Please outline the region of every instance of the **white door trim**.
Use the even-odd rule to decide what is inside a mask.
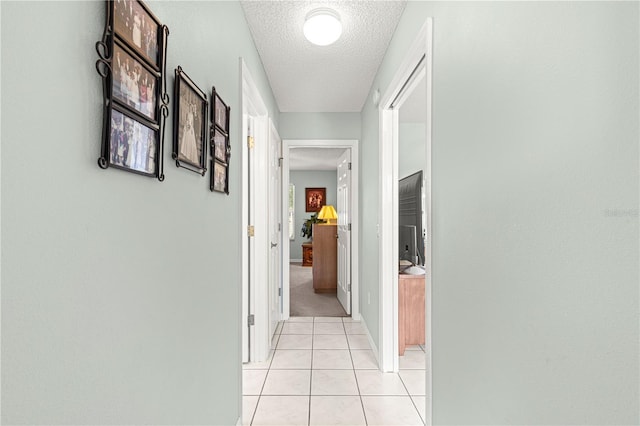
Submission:
[[[347,148],[351,150],[351,160],[352,164],[351,185],[352,207],[351,211],[352,221],[352,261],[351,265],[352,281],[352,311],[351,315],[354,320],[360,320],[359,279],[359,200],[359,165],[358,140],[291,140],[283,139],[283,194],[288,194],[289,180],[289,149],[296,147],[315,147],[338,148]],[[282,256],[283,260],[283,321],[290,317],[289,269],[290,248],[287,239],[283,238]],[[283,206],[282,210],[283,216],[283,224],[288,222],[288,197],[283,197]]]
[[[262,279],[259,286],[256,277],[268,277],[269,242],[267,216],[256,210],[268,205],[268,162],[268,111],[261,95],[243,59],[240,58],[242,113],[242,137],[241,141],[242,151],[242,215],[240,232],[242,244],[242,307],[243,361],[266,361],[270,346],[268,315],[269,310],[268,303],[267,286]],[[250,116],[254,122],[253,137],[256,142],[253,149],[251,170],[248,169],[249,155],[247,124]],[[247,231],[249,225],[253,225],[256,231],[250,245]],[[248,317],[251,313],[255,316],[255,325],[250,327],[248,323]],[[248,353],[244,354],[246,347],[245,341],[249,341]],[[252,194],[251,205],[249,209],[249,198]]]
[[[380,102],[379,110],[380,136],[379,141],[380,193],[379,216],[379,283],[380,317],[379,356],[381,371],[398,371],[399,363],[398,352],[398,266],[396,261],[398,254],[398,111],[390,108],[402,90],[405,84],[424,58],[426,75],[427,97],[425,179],[426,237],[425,315],[426,369],[426,425],[432,424],[432,323],[431,319],[432,293],[432,231],[431,202],[432,86],[432,52],[433,22],[432,18],[427,18],[416,39],[399,67]]]

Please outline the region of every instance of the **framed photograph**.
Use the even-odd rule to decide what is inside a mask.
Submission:
[[[138,0],[112,0],[112,5],[113,27],[116,35],[158,70],[160,69],[159,46],[159,35],[161,31],[161,25],[159,21],[151,12],[143,2]]]
[[[224,102],[216,91],[215,86],[212,89],[212,122],[220,129],[224,132],[228,134],[229,128],[229,115],[230,109]]]
[[[111,132],[109,140],[109,147],[110,157],[109,161],[111,166],[150,176],[156,176],[157,164],[157,152],[158,130],[139,121],[114,108],[111,115]]]
[[[112,97],[121,104],[141,114],[152,121],[156,121],[157,107],[157,100],[156,87],[158,83],[158,76],[145,65],[132,56],[127,49],[122,46],[118,43],[114,44],[114,56],[112,66],[113,72]]]
[[[175,71],[175,112],[174,135],[173,157],[176,161],[176,166],[186,168],[204,175],[206,171],[207,127],[207,110],[208,104],[206,96],[179,66]]]
[[[218,129],[216,127],[213,131],[212,145],[213,157],[218,160],[226,164],[227,160],[228,137]]]
[[[229,194],[228,187],[228,166],[215,160],[212,160],[212,168],[210,188],[212,192],[213,191]]]
[[[105,169],[112,167],[139,174],[155,177],[160,181],[164,181],[164,142],[166,118],[169,114],[169,97],[166,90],[166,45],[169,29],[159,21],[141,0],[106,0],[104,26],[102,37],[95,45],[98,56],[95,66],[103,84],[103,110],[100,155],[97,162],[99,167]]]
[[[305,188],[305,198],[306,212],[319,212],[326,203],[326,188]]]

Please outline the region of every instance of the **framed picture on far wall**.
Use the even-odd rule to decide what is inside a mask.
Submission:
[[[220,192],[224,193],[229,194],[228,187],[228,166],[218,161],[212,159],[212,168],[210,188],[211,191]]]
[[[186,168],[201,174],[204,176],[206,171],[207,140],[207,109],[208,103],[205,95],[179,66],[175,71],[175,112],[173,158],[176,162],[176,166]]]
[[[113,26],[116,35],[123,40],[147,61],[154,66],[155,69],[160,70],[159,45],[158,40],[161,29],[161,25],[159,21],[146,6],[143,2],[136,0],[115,0],[110,2],[112,6]]]
[[[305,188],[305,200],[306,212],[319,212],[326,203],[326,188]]]
[[[157,151],[158,131],[155,127],[143,123],[114,108],[111,115],[111,132],[109,140],[109,150],[110,156],[109,161],[111,166],[123,169],[137,173],[150,176],[156,176],[157,162]]]

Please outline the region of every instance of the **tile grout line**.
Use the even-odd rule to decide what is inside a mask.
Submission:
[[[268,364],[267,373],[259,394],[257,402],[255,407],[253,411],[253,414],[249,423],[250,426],[253,425],[259,404],[262,397],[262,393],[268,376],[271,369],[271,366],[275,357],[275,354],[279,340],[282,335],[282,331],[284,327],[284,320],[282,323],[282,327],[279,332],[276,344],[273,350],[273,355],[272,353],[271,359]]]
[[[313,370],[314,349],[315,325],[315,321],[316,317],[313,317],[312,325],[311,340],[311,363],[309,373],[310,371],[309,393],[308,412],[307,425],[310,425],[311,415],[311,396],[312,392]]]
[[[352,349],[351,349],[348,337],[346,333],[346,327],[344,327],[344,319],[343,322],[343,327],[345,330],[345,337],[347,341],[347,346],[349,350],[349,354],[352,364],[353,369],[352,370],[355,380],[358,392],[358,396],[360,400],[361,404],[361,407],[363,415],[365,421],[365,425],[368,425],[367,417],[362,398],[362,396],[357,376],[356,374],[355,363],[353,362]]]

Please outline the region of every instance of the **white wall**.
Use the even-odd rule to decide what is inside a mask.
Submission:
[[[360,113],[348,113],[281,113],[279,120],[279,131],[282,139],[360,139],[361,121],[361,117]]]
[[[638,292],[639,22],[638,2],[409,2],[373,85],[383,93],[427,16],[434,17],[433,137],[433,424],[637,424],[639,420]],[[377,212],[377,160],[378,118],[376,110],[366,104],[362,114],[362,211]],[[368,326],[378,323],[376,218],[364,214],[361,247],[363,295],[371,291],[371,305],[363,305],[362,314]]]
[[[240,331],[240,92],[238,57],[243,56],[277,122],[277,109],[238,2],[147,2],[161,21],[169,26],[167,73],[171,112],[165,132],[165,182],[112,169],[102,170],[95,164],[100,150],[102,82],[95,70],[95,42],[101,38],[104,18],[104,2],[2,2],[2,423],[7,424],[234,424],[240,415],[241,392]],[[173,105],[173,71],[179,64],[206,93],[214,85],[231,107],[231,143],[230,196],[209,192],[207,178],[176,167],[171,160]]]
[[[398,166],[398,177],[401,179],[421,170],[427,172],[425,164],[426,150],[425,130],[426,125],[422,123],[400,123],[398,131],[399,131]]]
[[[326,204],[336,207],[337,199],[337,170],[332,171],[290,171],[290,183],[295,184],[295,215],[294,240],[290,240],[290,259],[302,259],[302,244],[308,241],[308,237],[301,237],[301,229],[304,221],[310,218],[313,212],[306,212],[305,195],[305,188],[320,187],[326,188]]]

